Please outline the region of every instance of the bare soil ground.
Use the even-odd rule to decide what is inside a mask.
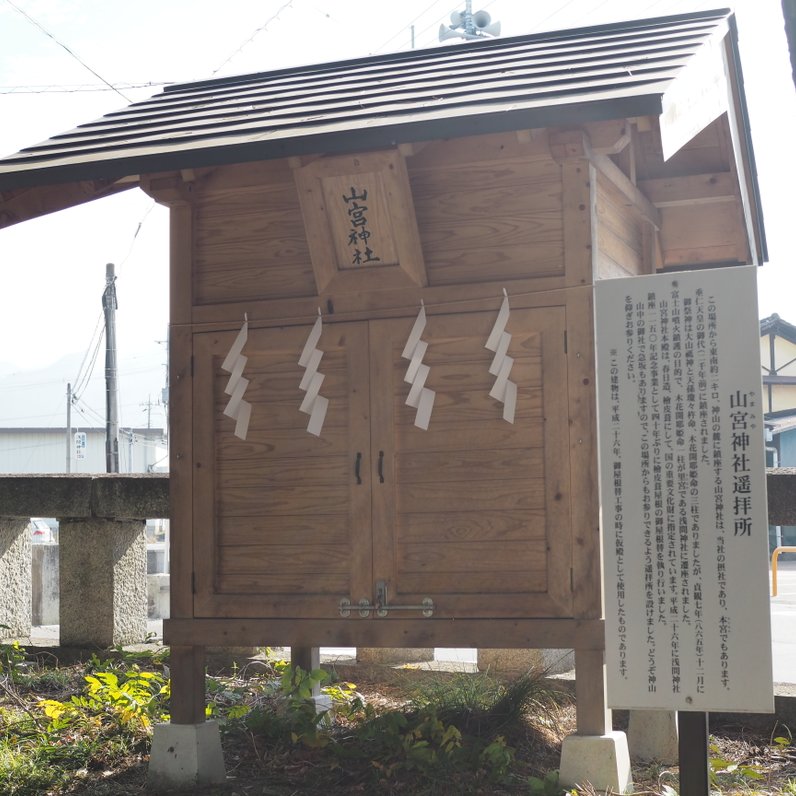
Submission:
[[[382,764],[379,759],[360,754],[346,756],[327,748],[308,748],[300,744],[272,743],[255,732],[240,727],[221,734],[228,777],[226,785],[192,791],[199,796],[237,796],[305,794],[312,796],[341,796],[345,794],[431,794],[438,796],[466,794],[530,794],[534,796],[553,796],[554,791],[532,790],[530,777],[541,777],[558,768],[561,739],[575,730],[575,709],[571,701],[563,700],[552,723],[529,715],[506,733],[506,742],[515,752],[510,776],[500,781],[490,780],[484,772],[444,767],[432,772]],[[776,737],[790,740],[790,730],[772,718],[754,723],[715,721],[711,725],[712,756],[717,760],[716,787],[721,794],[779,794],[796,796],[796,744],[773,741]],[[94,796],[123,796],[151,793],[147,788],[148,749],[144,743],[121,760],[108,765],[101,762],[77,772],[67,787],[45,793],[90,794]],[[337,676],[354,682],[365,701],[379,711],[404,709],[416,685],[425,678],[446,676],[438,672],[400,670],[363,666],[339,668]],[[634,767],[635,793],[674,796],[678,789],[678,767],[652,763]],[[0,709],[13,706],[10,694],[0,690]],[[615,717],[616,729],[622,729],[627,716],[619,713]],[[66,691],[39,695],[40,697],[64,698]],[[335,731],[345,737],[346,728],[344,720]],[[588,787],[578,792],[589,794]]]

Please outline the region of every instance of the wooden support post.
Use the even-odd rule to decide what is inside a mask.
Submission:
[[[610,711],[606,708],[604,653],[600,650],[591,650],[575,649],[576,679],[576,701],[577,735],[585,735],[604,736],[612,730]]]
[[[171,675],[171,722],[175,724],[199,724],[205,721],[205,648],[197,646],[171,646],[169,663]]]
[[[291,663],[294,667],[299,666],[304,672],[310,672],[316,669],[320,668],[320,647],[298,646],[291,646]],[[313,697],[320,696],[320,683],[313,686]]]

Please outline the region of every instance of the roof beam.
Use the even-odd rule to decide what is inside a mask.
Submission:
[[[0,229],[28,220],[126,190],[139,184],[137,178],[126,178],[118,181],[110,182],[101,179],[80,181],[62,184],[19,189],[0,193]]]

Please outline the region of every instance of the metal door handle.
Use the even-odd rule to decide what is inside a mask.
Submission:
[[[355,466],[354,470],[357,484],[361,484],[362,482],[360,471],[361,462],[362,454],[361,452],[356,452]]]
[[[380,483],[384,483],[383,466],[384,453],[381,449],[379,452],[378,465],[378,474]]]

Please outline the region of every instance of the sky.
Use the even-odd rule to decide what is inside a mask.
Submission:
[[[6,155],[159,92],[161,84],[247,73],[406,49],[417,48],[437,46],[437,31],[453,10],[464,10],[464,0],[403,0],[399,3],[324,0],[140,0],[134,4],[111,0],[0,0],[0,155]],[[90,361],[101,305],[106,263],[115,263],[119,307],[117,317],[120,380],[126,400],[121,409],[123,425],[145,425],[145,402],[158,398],[163,385],[168,313],[168,213],[138,189],[0,230],[0,425],[41,425],[44,411],[60,412],[67,381],[76,381],[83,360]],[[794,257],[791,250],[796,168],[788,142],[796,129],[796,99],[783,28],[780,0],[740,0],[735,6],[769,250],[770,262],[759,271],[759,316],[775,313],[796,324]],[[484,9],[501,25],[504,36],[720,7],[722,3],[678,0],[559,0],[542,4],[525,0],[473,0],[473,11]],[[86,411],[101,415],[102,351],[86,394]],[[30,409],[34,395],[53,409]]]

